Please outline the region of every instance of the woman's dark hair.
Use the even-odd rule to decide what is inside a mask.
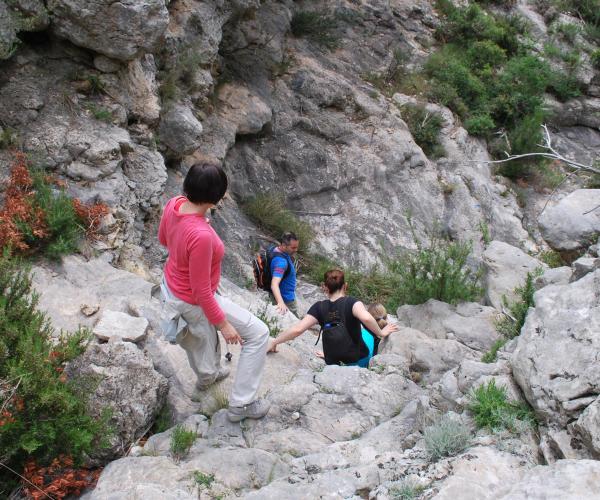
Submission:
[[[206,203],[217,204],[224,196],[228,186],[228,182],[226,174],[219,165],[208,163],[197,163],[190,168],[183,182],[183,191],[188,200],[193,203]]]
[[[324,273],[324,285],[327,289],[330,295],[332,294],[341,289],[342,289],[345,283],[344,274],[342,270],[338,269],[334,269],[328,271]]]

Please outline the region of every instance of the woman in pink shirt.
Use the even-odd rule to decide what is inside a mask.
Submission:
[[[163,298],[163,316],[176,321],[180,316],[188,326],[176,334],[175,341],[186,351],[191,366],[197,377],[196,390],[191,399],[198,399],[209,385],[228,376],[229,370],[221,366],[221,354],[218,330],[228,344],[240,343],[242,347],[231,395],[228,416],[231,421],[239,421],[245,418],[261,418],[268,412],[270,404],[265,400],[256,398],[264,367],[269,331],[265,324],[249,312],[217,293],[221,272],[221,263],[224,253],[224,245],[206,218],[207,211],[215,206],[224,196],[228,183],[226,175],[220,166],[209,164],[195,164],[189,170],[184,181],[183,190],[185,195],[170,199],[164,209],[159,228],[159,242],[169,250],[169,256],[165,266],[162,286]]]

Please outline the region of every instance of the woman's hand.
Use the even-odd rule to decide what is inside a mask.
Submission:
[[[278,352],[277,349],[277,344],[274,338],[270,338],[268,342],[267,351],[268,352],[274,352],[274,353]]]
[[[387,325],[382,329],[381,328],[382,338],[385,338],[390,335],[390,334],[399,330],[399,327],[395,324],[391,324],[391,323]]]
[[[217,326],[225,340],[227,344],[243,344],[243,340],[235,328],[226,320]]]

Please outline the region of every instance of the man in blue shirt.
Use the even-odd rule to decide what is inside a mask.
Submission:
[[[292,232],[285,232],[281,239],[281,244],[273,249],[273,254],[270,265],[271,275],[271,289],[277,308],[281,314],[285,314],[289,310],[298,317],[298,311],[295,293],[296,287],[296,272],[293,257],[298,250],[299,242],[298,237]]]

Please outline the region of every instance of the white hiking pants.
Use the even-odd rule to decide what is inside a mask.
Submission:
[[[197,387],[204,387],[215,381],[221,365],[221,350],[217,328],[209,322],[200,306],[187,303],[174,296],[163,279],[162,293],[163,305],[163,316],[179,315],[188,325],[176,334],[176,342],[186,351],[190,365],[197,377]],[[266,350],[269,337],[268,327],[254,315],[225,297],[215,293],[215,298],[229,321],[244,340],[229,401],[230,406],[244,406],[256,400],[259,386],[261,381],[266,357]]]

